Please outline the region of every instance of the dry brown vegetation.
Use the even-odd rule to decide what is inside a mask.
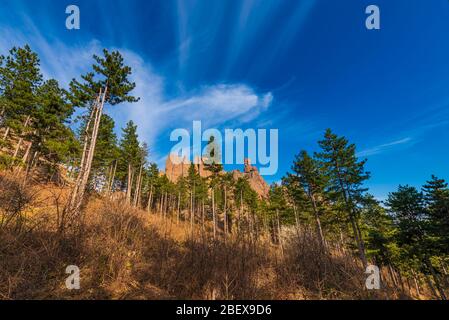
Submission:
[[[68,193],[67,189],[49,185],[24,186],[20,178],[2,174],[0,178],[0,213],[1,217],[0,240],[0,299],[224,299],[364,299],[399,298],[399,294],[388,288],[378,291],[368,291],[364,288],[365,274],[354,258],[341,252],[330,253],[320,251],[318,240],[310,229],[298,229],[287,236],[282,248],[261,236],[257,241],[246,235],[233,235],[213,241],[210,231],[201,229],[198,225],[192,232],[190,223],[178,222],[175,218],[163,217],[132,208],[124,203],[91,196],[84,208],[81,223],[74,223],[68,218],[61,229],[61,206]],[[65,288],[66,270],[67,265],[78,265],[81,272],[81,290],[70,290]]]

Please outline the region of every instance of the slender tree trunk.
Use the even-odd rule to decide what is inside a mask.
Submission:
[[[227,209],[227,188],[225,185],[224,190],[224,224],[225,240],[226,242],[227,235],[229,231],[228,229],[229,225],[228,227]]]
[[[204,198],[202,201],[202,211],[201,215],[202,223],[202,230],[204,233],[205,227],[205,209]]]
[[[132,165],[130,162],[128,165],[128,172],[127,183],[126,200],[129,205],[131,202],[132,185],[133,181],[133,170]]]
[[[28,159],[31,149],[33,143],[31,142],[29,142],[25,153],[23,157],[22,158],[22,164],[26,164],[26,168],[28,168]],[[17,171],[19,174],[22,170],[22,165],[18,164],[20,165],[17,165]]]
[[[278,241],[281,249],[282,255],[283,253],[283,243],[281,231],[280,218],[279,214],[279,210],[277,208],[276,210],[277,225]]]
[[[160,215],[162,216],[163,200],[163,192],[161,192],[159,206],[159,210],[158,210]]]
[[[168,202],[168,192],[165,192],[164,203],[164,216],[165,218],[167,214]]]
[[[421,293],[421,292],[419,284],[416,273],[412,270],[413,277],[416,291],[417,292],[417,296],[420,297]]]
[[[142,163],[139,170],[139,174],[138,177],[136,181],[136,189],[135,191],[133,203],[135,207],[138,207],[140,202],[140,200],[139,202],[140,196],[141,181],[142,175],[143,165]]]
[[[243,215],[243,208],[244,210],[243,203],[243,189],[241,189],[240,192],[240,199],[239,216],[239,228],[238,232],[240,233],[242,221]]]
[[[23,137],[20,137],[20,138],[16,146],[13,157],[16,158],[20,149],[21,145],[23,141]],[[24,123],[24,129],[26,129],[28,125],[31,118],[29,117],[31,116],[27,116],[27,117]]]
[[[393,269],[391,265],[389,263],[388,267],[389,273],[391,278],[393,282],[394,287],[397,288],[398,286],[399,285],[397,280]]]
[[[444,290],[441,285],[437,274],[432,264],[428,258],[427,261],[427,266],[428,266],[430,270],[435,283],[435,285],[442,300],[447,300],[446,294],[445,294]]]
[[[114,164],[111,176],[109,180],[107,194],[110,195],[113,191],[113,189],[115,178],[117,166],[118,161],[116,160],[114,160]]]
[[[181,192],[178,192],[177,210],[177,224],[179,224],[180,216],[180,208],[181,196]]]
[[[216,189],[212,188],[212,204],[213,222],[213,233],[214,241],[216,238],[216,229],[217,225],[216,220],[215,203],[215,190]]]
[[[439,298],[439,296],[436,291],[434,286],[433,285],[431,278],[427,275],[425,275],[425,277],[427,281],[429,287],[431,291],[433,296],[437,299]]]
[[[4,132],[3,140],[6,140],[10,131],[10,127],[6,127],[5,134]]]
[[[103,109],[108,88],[106,87],[103,93],[101,89],[93,106],[86,130],[85,144],[83,150],[83,154],[81,162],[80,171],[77,180],[70,196],[68,204],[65,209],[66,211],[78,214],[83,200],[90,173],[92,163],[95,150],[99,127]],[[94,120],[91,138],[89,140],[89,132],[90,124],[93,119]]]
[[[194,227],[195,211],[195,184],[194,182],[193,189],[193,200],[192,198],[193,210],[191,212],[191,234],[193,240],[194,231]]]
[[[25,163],[26,163],[28,157],[30,153],[32,145],[33,145],[33,144],[32,140],[31,142],[29,142],[25,153],[22,159],[22,162]]]
[[[326,243],[323,232],[320,219],[318,210],[317,205],[315,200],[315,196],[313,194],[309,194],[310,199],[312,200],[312,204],[315,218],[317,231],[318,237],[320,241],[321,246],[323,250],[326,250]]]
[[[152,203],[153,191],[153,186],[152,182],[150,186],[150,190],[147,206],[147,211],[150,212],[152,207]]]
[[[349,211],[349,217],[350,221],[358,248],[360,258],[363,264],[364,268],[366,268],[368,264],[365,252],[365,248],[362,236],[358,225],[356,213],[352,207],[350,199],[345,187],[343,183],[343,180],[340,174],[339,164],[337,162],[336,166],[338,178],[346,206]]]

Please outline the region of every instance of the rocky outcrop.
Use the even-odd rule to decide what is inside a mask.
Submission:
[[[245,159],[244,168],[243,172],[236,170],[232,171],[234,179],[247,178],[250,185],[253,190],[262,198],[267,198],[270,190],[269,186],[264,179],[259,173],[258,169],[254,166],[251,165],[250,159]]]
[[[247,178],[252,189],[262,198],[267,198],[270,189],[268,185],[261,175],[256,167],[251,165],[250,159],[245,159],[244,166],[244,171],[234,170],[232,172],[234,179]],[[180,158],[177,154],[172,154],[167,157],[165,174],[171,182],[177,182],[182,177],[187,177],[191,163],[187,158]],[[210,172],[206,170],[204,164],[205,160],[204,158],[196,157],[193,163],[197,172],[198,172],[200,176],[206,178],[210,176]]]
[[[179,178],[188,176],[188,171],[192,163],[186,158],[182,158],[175,154],[172,154],[167,157],[166,164],[166,168],[165,173],[170,181],[177,182]],[[205,159],[203,158],[196,157],[193,163],[197,172],[198,172],[201,177],[206,177],[210,176],[210,172],[205,169],[204,162]]]

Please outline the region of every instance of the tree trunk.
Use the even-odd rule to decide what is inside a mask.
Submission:
[[[202,230],[204,233],[205,229],[205,209],[204,198],[202,201],[202,211],[201,215],[202,225]]]
[[[435,283],[435,285],[442,300],[447,300],[447,298],[443,288],[442,287],[439,280],[438,275],[437,275],[433,266],[429,259],[428,258],[427,265],[430,270]]]
[[[191,212],[191,230],[191,234],[193,240],[194,226],[195,209],[195,199],[193,195],[192,203],[193,205],[193,210]],[[193,186],[193,194],[194,196],[195,194],[195,183]]]
[[[283,244],[281,232],[280,220],[279,211],[277,208],[276,210],[277,226],[278,240],[281,250],[282,254],[283,252]]]
[[[103,109],[108,88],[106,87],[103,93],[100,88],[100,92],[94,104],[91,115],[86,130],[85,144],[83,150],[83,154],[81,162],[80,171],[77,180],[70,196],[68,204],[64,210],[77,214],[81,206],[90,173],[93,157],[95,150],[99,127]],[[89,144],[89,136],[88,132],[92,119],[94,119],[94,124]]]
[[[216,238],[216,220],[215,203],[215,190],[216,189],[212,188],[212,204],[213,222],[213,236],[215,240]]]
[[[114,160],[114,165],[111,176],[108,183],[107,195],[110,195],[113,191],[114,182],[116,173],[117,165],[118,161],[116,160]]]
[[[136,189],[135,191],[133,203],[135,207],[138,207],[140,202],[140,198],[141,180],[142,176],[143,164],[142,163],[139,170],[139,174],[138,177],[136,181]]]
[[[131,202],[132,185],[133,181],[133,169],[131,163],[129,163],[128,166],[128,172],[127,183],[126,200],[129,205]]]
[[[225,240],[226,242],[227,235],[229,231],[228,228],[227,208],[227,189],[225,185],[224,190],[224,226]]]
[[[147,211],[150,212],[152,207],[152,203],[153,191],[153,186],[152,182],[150,186],[150,190],[147,206]]]
[[[181,194],[182,193],[178,192],[178,196],[177,209],[177,224],[179,224],[180,216],[180,206]]]
[[[10,127],[7,127],[4,134],[3,139],[4,140],[6,140],[10,131]]]
[[[315,198],[313,194],[309,194],[310,199],[312,200],[312,204],[315,218],[317,231],[318,237],[323,251],[326,250],[326,244],[323,232],[319,215],[318,210],[316,203]]]
[[[425,275],[425,277],[427,281],[429,287],[433,295],[437,300],[439,297],[432,283],[432,282],[431,278],[427,275]]]
[[[337,162],[336,166],[338,174],[337,173],[339,182],[343,195],[346,206],[349,211],[349,217],[350,221],[358,248],[360,258],[363,264],[364,268],[366,268],[368,264],[365,252],[365,248],[360,230],[360,229],[356,220],[357,219],[356,214],[350,203],[350,198],[344,186],[342,178],[340,174],[339,164]]]
[[[21,137],[18,142],[17,147],[16,145],[15,151],[13,157],[16,158],[20,149],[22,142],[23,142],[23,138]],[[24,129],[26,129],[28,125],[30,120],[30,116],[27,116],[27,117],[24,124]]]

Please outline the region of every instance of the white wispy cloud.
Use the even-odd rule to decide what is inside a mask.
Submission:
[[[384,152],[391,149],[396,146],[410,143],[414,140],[410,137],[408,137],[388,143],[383,144],[370,148],[367,149],[357,153],[357,157],[365,157],[370,156]]]
[[[127,121],[132,120],[138,125],[140,139],[147,142],[152,152],[152,159],[162,161],[164,155],[158,154],[156,141],[161,133],[170,128],[191,128],[192,120],[202,120],[203,127],[210,127],[219,126],[231,121],[235,124],[248,122],[256,118],[272,104],[273,96],[271,92],[259,93],[246,84],[215,84],[201,87],[192,92],[183,93],[179,96],[173,97],[165,95],[165,89],[171,79],[156,72],[150,62],[146,61],[136,53],[130,50],[122,48],[108,48],[119,50],[123,55],[127,64],[133,69],[131,80],[137,84],[132,94],[141,98],[139,102],[131,104],[125,104],[111,108],[107,108],[107,112],[113,117],[118,127],[123,127]],[[66,88],[72,78],[77,78],[91,68],[93,53],[100,53],[103,47],[100,41],[94,40],[81,46],[71,46],[56,40],[50,40],[43,36],[30,20],[28,20],[26,34],[6,27],[0,27],[0,54],[6,54],[10,47],[28,45],[40,55],[42,71],[46,78],[55,78]]]

